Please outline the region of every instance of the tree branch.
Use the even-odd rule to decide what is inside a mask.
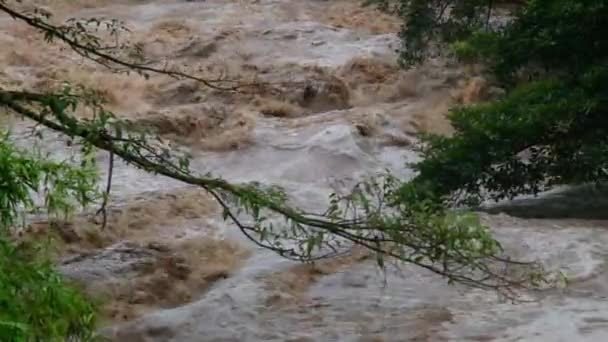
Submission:
[[[112,135],[112,130],[92,123],[86,123],[62,112],[61,106],[54,105],[54,101],[62,100],[61,95],[44,94],[4,91],[0,90],[0,105],[9,108],[19,115],[26,117],[47,127],[72,137],[80,137],[85,142],[119,157],[128,163],[144,170],[203,188],[220,204],[226,218],[233,222],[245,236],[259,246],[273,251],[287,258],[302,261],[318,260],[343,253],[340,249],[330,248],[330,251],[314,255],[288,247],[283,247],[275,241],[264,239],[261,226],[257,226],[260,217],[257,213],[260,209],[267,210],[285,218],[297,230],[304,233],[304,243],[314,237],[314,232],[325,231],[331,235],[363,247],[372,252],[419,266],[454,281],[477,287],[496,290],[507,296],[515,287],[525,287],[526,279],[510,279],[491,270],[486,263],[492,261],[502,264],[511,264],[510,260],[502,259],[493,254],[474,257],[447,250],[438,256],[433,255],[449,242],[433,232],[414,227],[404,216],[400,226],[384,226],[384,222],[376,220],[383,214],[372,210],[363,210],[364,216],[357,217],[350,221],[341,219],[337,221],[331,218],[319,216],[310,216],[303,212],[279,203],[265,195],[253,191],[247,187],[231,184],[221,178],[201,177],[195,175],[146,143],[144,139]],[[244,224],[220,194],[225,194],[244,202],[246,210],[249,203],[254,206],[250,208],[256,226]],[[19,103],[35,103],[43,109],[50,109],[47,114],[44,110],[35,111]],[[512,265],[528,266],[533,264],[516,262]],[[432,260],[444,260],[438,265]],[[410,255],[404,254],[406,249],[411,251]],[[478,277],[474,275],[479,273],[484,277]],[[261,236],[258,239],[253,234]],[[448,266],[453,264],[459,267]]]

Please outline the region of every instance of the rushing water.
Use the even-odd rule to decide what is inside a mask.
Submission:
[[[294,265],[266,251],[256,249],[246,265],[232,277],[217,283],[196,301],[178,308],[152,313],[134,322],[115,327],[119,335],[115,340],[158,341],[340,341],[604,341],[608,339],[608,307],[605,302],[608,291],[605,261],[608,254],[608,235],[603,222],[587,220],[570,214],[576,219],[517,219],[504,215],[484,215],[508,250],[520,257],[537,258],[549,267],[563,269],[572,281],[570,288],[543,293],[536,302],[516,305],[500,302],[493,293],[446,285],[444,280],[413,267],[405,266],[388,272],[385,279],[370,262],[359,263],[320,278],[308,290],[304,300],[291,305],[272,306],[265,299],[273,295],[282,296],[281,290],[267,288],[264,281],[266,275]],[[286,188],[294,202],[308,209],[323,209],[334,180],[355,179],[387,168],[405,179],[413,175],[404,164],[416,160],[416,154],[404,147],[381,146],[376,140],[358,135],[347,117],[358,108],[314,114],[315,121],[308,117],[286,120],[257,118],[251,146],[228,152],[194,152],[193,168],[201,172],[211,172],[233,181],[256,181],[278,184]],[[251,53],[251,63],[262,65],[300,64],[339,67],[358,55],[394,57],[391,45],[397,40],[393,34],[369,34],[316,22],[328,2],[295,0],[231,1],[210,0],[195,2],[140,1],[135,4],[114,5],[83,11],[82,16],[103,14],[120,17],[137,30],[164,18],[177,18],[193,23],[198,35],[210,35],[219,28],[238,28],[243,34],[240,41],[220,46],[217,53],[227,53],[236,46]],[[113,198],[118,201],[136,193],[172,189],[180,186],[177,182],[144,173],[117,162],[114,173]],[[531,199],[516,208],[554,209],[553,213],[566,211],[571,205],[560,204],[558,200]],[[56,134],[47,133],[41,146],[57,155],[67,155],[70,151]],[[595,203],[596,192],[563,196],[562,200]],[[213,221],[228,237],[242,239],[238,233],[217,218]],[[382,111],[382,102],[360,110],[372,112]],[[19,142],[27,146],[32,140],[23,133]],[[107,163],[107,155],[99,154],[100,165]]]

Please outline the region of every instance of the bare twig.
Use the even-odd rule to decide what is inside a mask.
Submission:
[[[114,154],[111,150],[109,153],[109,159],[107,179],[105,192],[104,192],[102,204],[94,216],[102,215],[102,223],[101,225],[102,229],[105,229],[107,224],[107,205],[109,201],[110,194],[112,183],[112,179],[114,164]]]
[[[487,12],[486,16],[485,25],[486,32],[490,30],[490,21],[491,15],[493,8],[493,0],[488,0]]]

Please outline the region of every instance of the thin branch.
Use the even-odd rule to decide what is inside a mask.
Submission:
[[[488,5],[485,23],[485,27],[486,31],[489,31],[490,29],[490,21],[491,15],[493,8],[493,4],[494,0],[488,0]]]
[[[95,216],[102,215],[102,223],[101,225],[102,229],[105,229],[107,222],[107,205],[109,200],[112,183],[112,179],[114,164],[114,154],[111,150],[109,153],[109,159],[107,179],[105,192],[103,198],[102,203]]]
[[[146,143],[145,138],[128,138],[113,136],[109,130],[82,121],[67,115],[54,101],[61,99],[61,95],[27,93],[4,91],[0,90],[0,104],[21,115],[67,135],[81,137],[87,143],[114,154],[130,164],[147,171],[166,176],[185,183],[201,187],[214,197],[223,209],[225,214],[241,231],[249,239],[259,246],[272,250],[285,257],[301,261],[310,261],[336,255],[337,249],[320,255],[311,255],[300,253],[292,248],[284,248],[276,244],[266,243],[251,234],[259,235],[257,228],[242,223],[220,194],[227,194],[238,199],[253,199],[259,207],[280,215],[295,224],[296,229],[324,230],[337,238],[341,238],[366,248],[370,251],[416,265],[454,281],[481,288],[496,290],[507,296],[512,287],[525,287],[525,279],[509,279],[494,272],[481,261],[488,260],[487,256],[475,257],[459,254],[443,254],[441,267],[425,262],[417,256],[410,258],[387,247],[392,245],[398,247],[402,252],[404,248],[420,251],[421,256],[429,255],[428,261],[433,260],[432,254],[444,241],[431,234],[426,234],[424,230],[409,229],[396,231],[391,234],[401,234],[398,240],[386,234],[384,229],[392,229],[380,225],[368,227],[360,225],[337,224],[332,219],[308,216],[296,209],[285,206],[246,187],[231,184],[220,178],[200,177],[193,175],[186,169],[178,165]],[[50,113],[43,111],[37,112],[19,103],[23,101],[29,104],[37,103],[44,108],[49,108]],[[462,268],[453,268],[450,263],[467,266]],[[360,230],[369,231],[368,235],[357,235]],[[495,261],[510,264],[508,260],[494,259]],[[474,276],[475,272],[480,272],[484,276],[480,278]],[[380,215],[375,212],[371,215]]]
[[[260,84],[239,84],[231,86],[221,86],[217,83],[237,83],[237,81],[229,80],[211,80],[204,78],[191,75],[177,70],[161,69],[150,66],[146,63],[137,63],[129,62],[104,52],[97,47],[82,43],[66,35],[63,28],[59,26],[53,25],[36,17],[29,16],[11,8],[0,2],[0,11],[7,13],[15,19],[20,20],[35,28],[44,32],[49,36],[57,38],[67,44],[74,51],[83,57],[93,61],[108,68],[112,69],[110,63],[126,68],[126,70],[134,70],[144,75],[148,73],[162,74],[173,78],[193,80],[199,82],[212,89],[224,91],[236,91],[242,88]]]

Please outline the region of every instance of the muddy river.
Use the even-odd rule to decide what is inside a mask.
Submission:
[[[502,302],[491,292],[447,285],[444,279],[407,265],[379,273],[373,261],[353,257],[310,266],[299,265],[253,246],[232,226],[222,221],[212,201],[201,192],[166,178],[149,175],[118,162],[114,170],[109,230],[98,236],[83,228],[91,223],[81,218],[69,227],[78,237],[66,242],[59,268],[69,277],[83,282],[92,294],[103,293],[110,302],[105,308],[101,333],[118,341],[608,341],[608,275],[605,263],[608,252],[604,198],[590,189],[551,193],[536,199],[520,199],[481,215],[509,251],[517,257],[538,259],[550,268],[563,270],[570,278],[569,288],[532,294],[536,302],[516,304]],[[185,66],[193,71],[275,82],[289,82],[282,93],[224,94],[195,83],[154,76],[148,81],[133,75],[112,76],[108,71],[48,46],[46,58],[36,53],[36,34],[4,17],[0,21],[0,42],[12,48],[0,52],[3,78],[12,86],[45,87],[62,78],[96,87],[107,95],[114,112],[147,125],[190,149],[194,170],[212,173],[235,182],[252,180],[284,186],[294,203],[315,211],[326,207],[327,197],[338,180],[350,181],[388,169],[405,180],[413,175],[407,164],[418,159],[411,147],[416,131],[448,133],[450,128],[443,116],[451,104],[480,100],[487,88],[471,71],[435,60],[408,72],[396,66],[399,20],[346,0],[263,0],[141,1],[82,0],[56,6],[59,18],[99,16],[121,18],[132,31],[127,38],[141,44],[147,57]],[[75,153],[53,132],[45,132],[40,148],[59,158]],[[35,143],[28,134],[29,122],[15,121],[15,139],[25,147]],[[98,159],[102,181],[109,156],[100,152]],[[303,82],[315,89],[313,97],[302,94]]]

